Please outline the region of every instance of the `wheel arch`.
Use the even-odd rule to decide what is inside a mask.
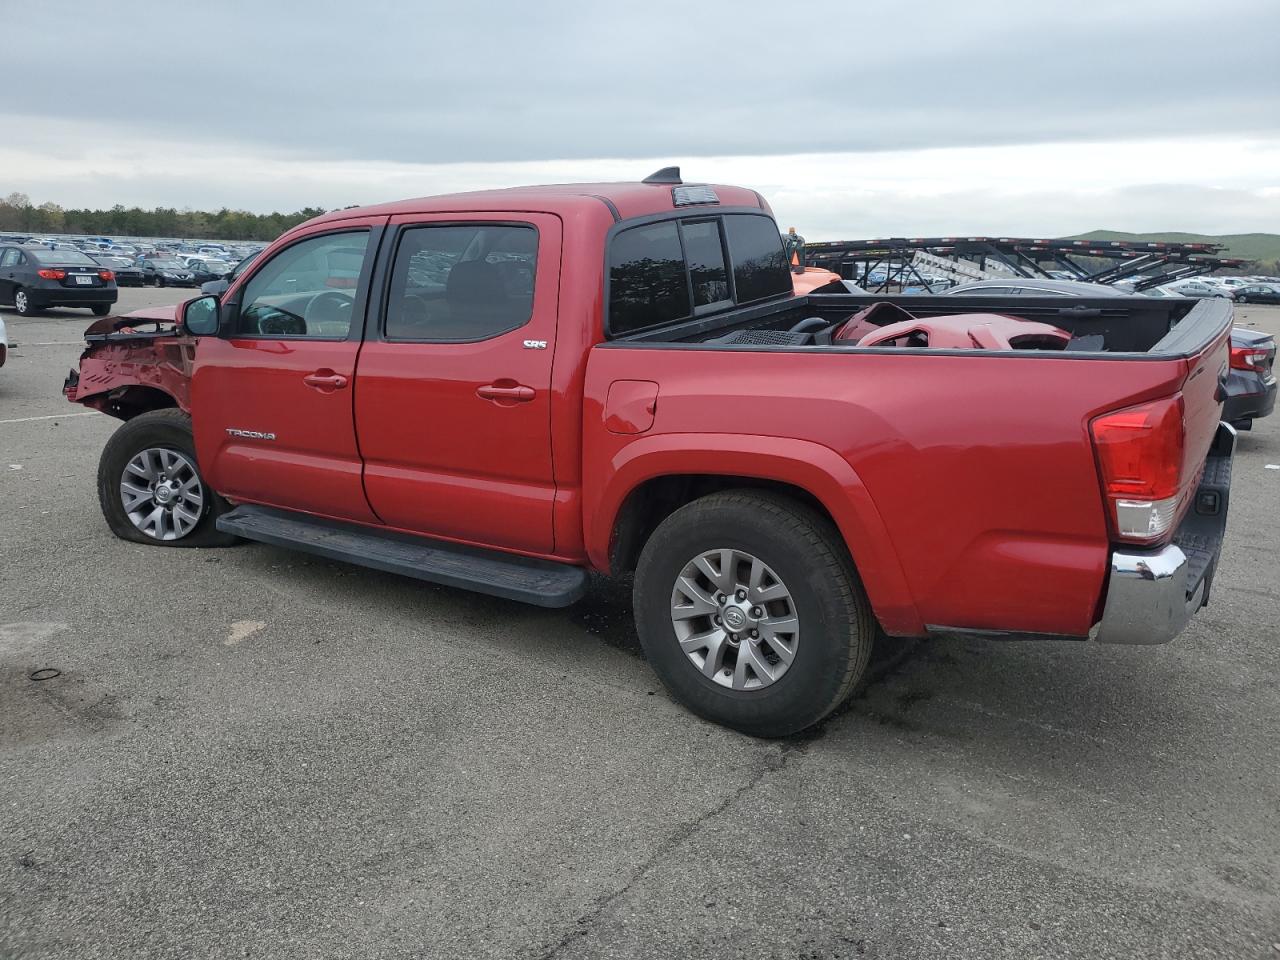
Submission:
[[[142,384],[132,384],[77,401],[124,421],[128,421],[143,413],[155,410],[172,408],[185,409],[174,395],[158,387]]]
[[[593,565],[616,574],[630,572],[652,530],[676,509],[703,496],[731,488],[756,488],[778,493],[806,504],[836,525],[852,558],[882,628],[894,635],[920,635],[924,630],[898,557],[874,502],[851,465],[832,449],[809,441],[738,435],[674,434],[643,438],[624,448],[611,462],[614,470],[586,517],[586,546]]]

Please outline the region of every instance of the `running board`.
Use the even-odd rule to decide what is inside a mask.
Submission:
[[[290,548],[328,558],[448,586],[552,608],[569,606],[583,596],[588,578],[584,568],[402,535],[270,508],[243,505],[216,519],[217,530],[270,545]]]

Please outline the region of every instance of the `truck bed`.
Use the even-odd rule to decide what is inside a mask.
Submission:
[[[1019,356],[1037,355],[1083,357],[1103,355],[1148,356],[1165,358],[1190,355],[1213,339],[1230,322],[1231,306],[1227,301],[1158,299],[1143,296],[1092,298],[1061,297],[919,296],[814,293],[798,297],[620,337],[610,342],[620,344],[661,344],[735,350],[797,349],[802,351],[919,352],[919,348],[904,348],[771,344],[765,343],[729,344],[709,342],[735,331],[785,331],[806,318],[817,317],[834,324],[875,303],[891,302],[917,317],[973,313],[997,313],[1047,323],[1072,333],[1074,342],[1068,351],[1017,350]],[[972,352],[929,348],[931,354]]]
[[[587,367],[585,418],[588,543],[605,535],[591,529],[593,515],[613,516],[610,490],[594,491],[589,478],[616,470],[639,450],[667,450],[672,471],[739,474],[745,481],[786,482],[813,492],[825,502],[853,505],[833,518],[849,544],[882,624],[893,635],[957,629],[1086,637],[1101,615],[1111,545],[1089,424],[1096,416],[1160,398],[1182,397],[1188,472],[1201,468],[1218,431],[1231,316],[1229,303],[1109,297],[1105,299],[834,295],[815,294],[610,340],[593,348]],[[733,330],[783,331],[810,316],[838,323],[868,305],[886,299],[919,316],[961,313],[999,313],[1047,322],[1070,331],[1075,342],[1065,350],[999,350],[711,343]],[[652,427],[636,438],[598,428],[597,409],[609,418],[611,384],[648,381],[656,390]],[[828,498],[820,491],[833,475],[842,489]]]

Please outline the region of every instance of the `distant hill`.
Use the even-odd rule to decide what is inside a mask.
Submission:
[[[1115,240],[1139,242],[1161,242],[1214,243],[1222,244],[1225,248],[1219,255],[1269,263],[1280,259],[1280,234],[1264,233],[1255,233],[1232,235],[1210,235],[1180,232],[1156,233],[1133,233],[1104,230],[1098,230],[1065,239],[1104,240]]]

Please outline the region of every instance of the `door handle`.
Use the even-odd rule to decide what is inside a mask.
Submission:
[[[348,383],[348,378],[328,369],[321,369],[302,378],[305,384],[322,392],[330,392],[346,387]]]
[[[535,389],[522,385],[508,385],[489,384],[477,388],[477,395],[484,399],[496,401],[525,402],[533,400],[535,396]]]

